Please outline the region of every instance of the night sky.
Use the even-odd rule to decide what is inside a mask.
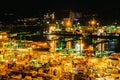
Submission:
[[[24,17],[29,17],[40,16],[47,12],[48,11],[56,11],[54,12],[58,13],[63,11],[67,11],[71,10],[80,12],[85,13],[93,13],[98,14],[98,19],[103,20],[110,20],[111,18],[111,21],[119,21],[120,15],[120,9],[119,2],[115,0],[2,0],[4,1],[0,1],[0,16],[2,19],[4,15],[13,15],[10,13],[14,13],[14,16],[19,17],[23,16]],[[57,14],[55,15],[58,16]]]

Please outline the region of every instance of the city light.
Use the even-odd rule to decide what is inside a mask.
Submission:
[[[82,52],[83,50],[84,43],[83,45],[83,43],[79,44],[81,43],[77,43],[75,47],[76,52]]]
[[[77,13],[72,11],[62,14],[64,15],[60,15],[61,11],[56,12],[58,11],[53,12],[50,10],[46,11],[41,12],[38,17],[34,18],[31,17],[27,18],[27,16],[23,18],[17,19],[13,21],[5,21],[0,20],[0,75],[0,79],[3,80],[33,80],[31,79],[40,80],[80,80],[95,79],[93,80],[103,79],[110,80],[113,76],[112,80],[116,80],[117,79],[119,75],[119,80],[120,80],[120,54],[119,56],[120,51],[119,46],[120,48],[120,27],[118,22],[118,20],[116,24],[110,23],[109,24],[104,26],[103,21],[99,23],[98,19],[97,14],[91,14],[93,13],[87,14],[86,12],[81,14],[74,14]],[[60,17],[55,17],[58,15]],[[8,18],[4,17],[5,18],[4,20]],[[13,20],[14,16],[12,16]],[[62,11],[65,12],[67,11]],[[46,15],[44,14],[47,13]]]
[[[66,27],[71,27],[72,25],[70,21],[68,21],[65,23]]]
[[[91,26],[92,25],[95,25],[96,23],[96,19],[95,21],[94,19],[90,21]]]

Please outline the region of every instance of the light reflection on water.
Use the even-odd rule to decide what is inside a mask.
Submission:
[[[63,34],[62,36],[54,35],[50,36],[52,35],[46,36],[42,36],[41,38],[41,35],[36,37],[34,36],[32,39],[36,40],[36,38],[39,42],[42,38],[42,41],[47,41],[48,40],[49,45],[50,43],[54,43],[56,44],[51,44],[52,48],[51,46],[52,49],[50,49],[54,51],[54,47],[58,48],[59,47],[60,49],[60,46],[62,50],[66,48],[67,40],[66,42],[65,37]],[[104,45],[104,49],[102,50],[107,51],[111,51],[120,52],[119,46],[120,48],[120,43],[117,39],[113,39],[108,42],[102,43]],[[67,36],[67,38],[70,38],[71,45],[71,49],[74,49],[77,42],[78,41],[81,41],[77,39],[79,39],[79,38],[78,36],[76,40],[74,37],[75,36]],[[82,49],[84,49],[88,48],[91,44],[92,43],[90,39],[89,38],[85,38],[85,40],[83,37],[82,41],[84,44],[84,48]],[[27,37],[26,38],[27,40]]]
[[[114,40],[102,43],[102,45],[104,45],[104,47],[101,48],[105,48],[103,49],[104,51],[114,51],[114,52],[119,52],[120,50],[119,50],[119,41],[116,39]],[[67,46],[66,45],[67,44],[67,41],[65,41],[64,37],[63,39],[59,39],[59,38],[57,40],[55,39],[55,42],[56,44],[51,44],[54,45],[55,47],[60,47],[62,45],[62,49],[65,49]],[[90,46],[91,44],[90,44],[91,42],[90,42],[90,39],[82,39],[82,41],[84,43],[84,49],[88,48],[88,46]],[[73,37],[71,41],[71,43],[72,45],[71,46],[72,49],[75,48],[75,45],[77,41],[80,41],[80,40],[74,39]],[[49,41],[52,42],[53,40]],[[96,45],[96,48],[98,45]],[[97,49],[100,50],[100,49]],[[101,46],[99,48],[101,47]],[[58,37],[58,36],[57,36]],[[101,43],[100,43],[101,44]]]

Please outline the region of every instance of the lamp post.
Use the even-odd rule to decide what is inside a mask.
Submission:
[[[95,28],[96,20],[94,19],[92,19],[89,24],[92,26],[93,30],[94,33]]]
[[[92,28],[92,33],[91,34],[90,32],[91,39],[93,46],[93,53],[96,54],[96,42],[94,42],[92,38],[92,34],[93,32],[94,34],[95,28],[96,21],[97,20],[93,19],[89,21],[89,23]]]

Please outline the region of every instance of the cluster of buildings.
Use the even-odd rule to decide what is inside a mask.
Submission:
[[[117,56],[110,56],[113,58],[117,58],[117,62],[111,60],[109,56],[112,50],[115,54],[115,50],[119,50],[120,38],[119,40],[120,34],[120,26],[116,25],[109,25],[101,26],[99,22],[94,18],[90,19],[87,23],[87,25],[82,25],[80,19],[82,15],[81,14],[70,11],[69,15],[61,20],[57,20],[55,14],[56,16],[55,12],[45,14],[42,19],[40,18],[27,18],[17,19],[14,24],[6,24],[0,23],[1,30],[0,35],[0,48],[1,52],[0,56],[0,60],[5,62],[5,64],[0,64],[3,66],[8,64],[9,63],[13,64],[14,63],[16,65],[8,69],[7,65],[4,71],[1,70],[1,73],[8,71],[11,73],[10,69],[14,71],[15,66],[17,66],[20,64],[22,65],[16,68],[23,66],[27,69],[27,66],[29,69],[29,73],[35,71],[37,75],[33,75],[28,77],[34,78],[34,76],[42,78],[40,80],[44,79],[48,76],[53,80],[60,80],[61,77],[64,80],[67,73],[72,75],[66,77],[67,78],[71,77],[72,80],[77,80],[81,78],[85,79],[90,78],[94,79],[103,78],[108,79],[107,75],[108,76],[113,78],[120,77],[119,73],[120,69],[119,70],[120,65],[119,60],[119,54],[115,55]],[[27,71],[23,69],[23,73],[27,75]],[[25,78],[20,72],[21,77],[19,78],[21,79]],[[38,69],[39,70],[33,70],[30,68]],[[78,74],[82,71],[81,75]],[[41,76],[40,76],[41,74],[45,74]],[[42,51],[38,50],[42,49]],[[114,71],[113,69],[115,69],[115,73]],[[8,74],[10,73],[6,73],[4,74]],[[9,74],[7,77],[9,78]],[[117,76],[114,75],[117,74]],[[36,39],[37,41],[34,40]],[[100,58],[95,58],[98,57]],[[111,69],[110,71],[108,70]],[[16,76],[18,75],[13,75]]]

